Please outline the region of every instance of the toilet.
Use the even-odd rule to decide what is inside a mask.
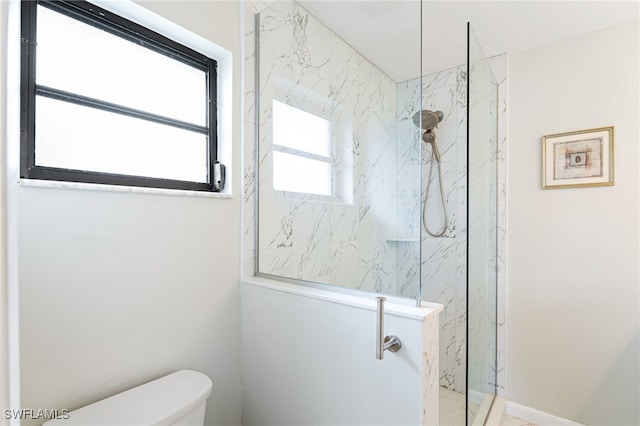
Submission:
[[[206,401],[212,390],[212,382],[207,376],[200,372],[189,370],[182,370],[144,384],[68,413],[68,418],[60,418],[47,421],[44,426],[139,426],[158,425],[203,426],[204,420]]]

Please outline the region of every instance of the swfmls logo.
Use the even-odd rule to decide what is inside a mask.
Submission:
[[[5,409],[3,413],[4,419],[8,420],[13,419],[19,419],[24,420],[28,419],[35,420],[68,419],[69,417],[69,410],[65,409]]]

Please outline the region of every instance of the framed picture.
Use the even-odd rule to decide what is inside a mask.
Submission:
[[[614,128],[612,126],[543,136],[542,141],[543,175],[543,189],[587,187],[596,186],[609,186],[614,185]]]

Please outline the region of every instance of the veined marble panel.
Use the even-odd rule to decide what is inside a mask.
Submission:
[[[419,197],[415,194],[420,185],[419,156],[415,156],[413,175],[400,167],[398,157],[399,148],[397,126],[397,84],[389,78],[295,2],[274,2],[260,13],[259,24],[260,60],[258,124],[259,136],[254,154],[258,161],[247,165],[245,172],[247,185],[256,183],[251,174],[259,176],[258,189],[258,272],[370,291],[416,298],[419,290],[419,245],[401,244],[394,240],[399,235],[418,234]],[[297,193],[284,193],[273,190],[272,99],[274,99],[331,121],[333,148],[330,156],[335,172],[336,196],[327,198]],[[255,115],[255,102],[247,101],[246,116]],[[404,187],[400,181],[412,176],[414,181]],[[248,239],[255,230],[247,226],[245,234]],[[247,54],[247,65],[253,62],[255,54]],[[255,34],[248,31],[247,40],[254,40]],[[399,209],[398,198],[408,201]]]
[[[420,107],[419,99],[422,95],[422,108],[443,111],[445,117],[436,130],[436,140],[442,156],[443,182],[449,216],[447,238],[435,238],[422,231],[421,283],[423,299],[444,304],[445,308],[440,319],[440,385],[459,392],[465,391],[466,347],[466,318],[467,220],[467,172],[466,122],[467,118],[466,65],[427,75],[398,85],[398,139],[407,141],[420,136],[412,122],[412,116]],[[493,380],[494,370],[488,371],[488,377],[471,378],[489,387],[496,386],[499,394],[504,393],[504,342],[503,338],[505,277],[504,270],[505,223],[506,95],[502,89],[506,80],[506,61],[504,56],[492,59],[491,64],[497,74],[501,89],[498,108],[498,139],[491,142],[498,153],[497,159],[488,151],[484,153],[486,164],[482,173],[493,168],[497,160],[498,189],[487,189],[487,197],[497,198],[497,203],[478,217],[471,218],[476,222],[497,217],[497,225],[486,229],[486,245],[496,248],[483,260],[497,266],[498,317],[481,328],[498,327],[497,347],[477,348],[488,359],[497,348],[497,381]],[[432,148],[424,143],[421,148],[406,149],[406,155],[399,154],[399,163],[410,169],[413,152],[420,151],[422,162],[422,190],[420,202],[424,202],[432,153]],[[443,218],[437,176],[432,176],[426,207],[427,217],[433,229]],[[496,176],[476,173],[470,181],[486,188],[495,181]],[[471,304],[487,303],[480,291],[469,295]],[[409,205],[416,201],[405,195],[398,204]],[[413,193],[408,187],[406,193]]]
[[[438,352],[439,330],[437,318],[432,316],[424,321],[423,326],[423,363],[422,367],[424,372],[423,377],[424,382],[423,391],[423,426],[430,426],[439,424],[439,404],[438,391],[439,387],[438,382],[439,358],[437,354]]]
[[[444,217],[440,191],[438,167],[442,167],[443,186],[448,215],[447,228],[444,237],[436,238],[422,230],[421,246],[422,250],[421,271],[422,299],[444,304],[445,308],[440,317],[440,367],[439,384],[455,391],[464,391],[465,362],[466,300],[466,148],[466,76],[462,66],[427,75],[398,85],[399,138],[421,140],[419,131],[413,123],[412,117],[420,108],[443,112],[444,116],[435,131],[437,145],[441,155],[441,164],[434,163],[430,174],[433,151],[431,146],[421,142],[420,149],[413,148],[420,153],[422,189],[414,194],[421,206],[426,201],[426,217],[431,231],[437,231],[443,226]],[[398,157],[410,164],[414,156],[407,155]],[[422,228],[422,218],[417,225]]]

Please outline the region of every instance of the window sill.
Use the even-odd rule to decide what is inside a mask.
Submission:
[[[301,200],[308,201],[314,201],[337,204],[353,204],[346,201],[343,197],[335,195],[325,195],[309,193],[277,190],[273,190],[273,192],[277,197],[287,199]]]
[[[210,192],[153,188],[137,187],[113,185],[86,183],[29,179],[20,179],[18,184],[22,187],[55,188],[106,192],[136,193],[177,196],[208,198],[227,199],[235,198],[232,192]]]

